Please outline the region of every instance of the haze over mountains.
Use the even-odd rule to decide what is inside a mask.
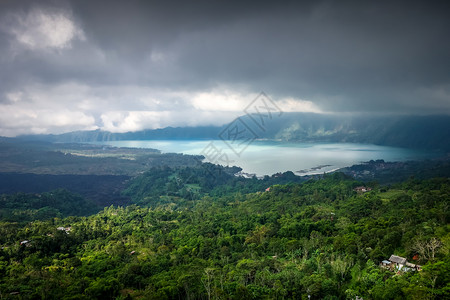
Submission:
[[[385,115],[381,116],[359,115],[346,116],[342,115],[306,113],[285,113],[280,116],[271,116],[265,119],[265,125],[263,129],[259,128],[248,116],[242,116],[239,120],[248,125],[248,129],[259,139],[273,139],[292,142],[337,142],[364,143],[441,151],[450,151],[450,116],[446,115],[415,116],[411,115]],[[35,135],[21,136],[20,139],[39,140],[54,142],[88,142],[130,140],[213,139],[220,139],[219,135],[227,128],[228,124],[221,126],[177,127],[168,127],[160,129],[121,133],[114,133],[100,130],[71,132],[58,135]]]

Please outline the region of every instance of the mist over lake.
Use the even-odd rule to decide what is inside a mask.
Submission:
[[[245,173],[254,174],[258,176],[270,175],[280,172],[291,171],[298,175],[305,175],[318,174],[357,164],[371,160],[382,159],[386,161],[398,161],[419,160],[434,157],[438,154],[425,151],[368,144],[342,143],[292,143],[272,141],[255,141],[242,151],[239,156],[230,149],[224,141],[220,140],[130,140],[126,141],[108,141],[99,143],[116,147],[147,148],[158,149],[165,153],[181,153],[195,155],[204,155],[207,161],[224,165],[235,165],[241,167]],[[221,160],[213,157],[214,152],[220,152]]]

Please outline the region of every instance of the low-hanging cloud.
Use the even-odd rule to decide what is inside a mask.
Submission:
[[[51,1],[5,0],[0,3],[0,135],[14,135],[26,133],[50,133],[97,128],[114,131],[128,131],[169,126],[221,125],[238,116],[260,91],[265,91],[283,111],[329,112],[424,113],[450,113],[450,54],[448,2],[435,1],[431,4],[420,1],[373,2],[351,1],[287,1],[283,5],[263,0],[257,5],[245,2],[222,1],[170,2],[132,0],[127,2],[74,0]]]

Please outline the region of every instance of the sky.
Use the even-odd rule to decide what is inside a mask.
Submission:
[[[446,1],[169,1],[120,1],[60,0],[48,1],[0,0],[0,136],[15,136],[23,134],[43,134],[96,129],[121,132],[176,126],[222,125],[243,114],[245,107],[263,91],[285,112],[404,114],[450,114],[450,4]]]

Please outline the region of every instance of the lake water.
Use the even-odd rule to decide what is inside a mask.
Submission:
[[[100,142],[104,144],[119,147],[148,148],[158,149],[165,153],[180,153],[198,155],[204,155],[207,161],[224,165],[235,165],[241,167],[245,173],[254,174],[258,176],[269,175],[279,172],[292,171],[298,175],[307,175],[333,171],[337,169],[372,160],[382,159],[386,161],[402,161],[424,159],[433,156],[423,151],[392,147],[366,144],[336,143],[291,143],[271,141],[255,141],[247,146],[233,152],[228,145],[221,140],[144,140],[134,140],[132,141],[120,141]]]

